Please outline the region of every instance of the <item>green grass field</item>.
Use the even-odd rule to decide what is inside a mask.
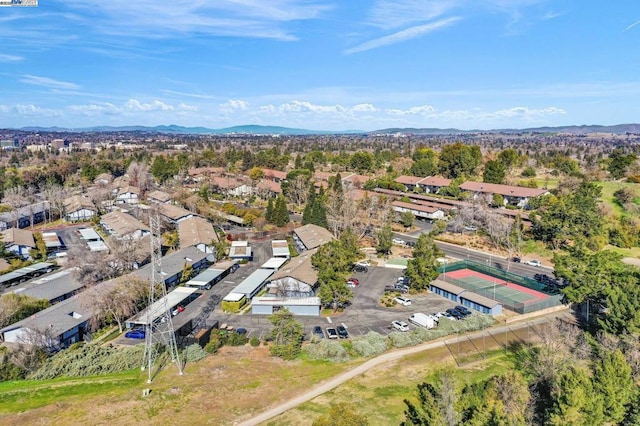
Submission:
[[[277,417],[265,424],[269,426],[298,425],[309,425],[317,418],[327,412],[331,404],[342,402],[354,407],[357,412],[367,416],[370,424],[398,424],[404,420],[405,399],[416,400],[416,385],[426,381],[434,381],[438,370],[452,365],[452,360],[446,348],[439,348],[432,351],[427,351],[408,356],[391,364],[378,367],[342,385],[337,388]],[[454,372],[460,383],[473,383],[484,380],[496,374],[500,374],[513,367],[512,356],[501,351],[493,351],[487,359],[462,368],[454,368]]]

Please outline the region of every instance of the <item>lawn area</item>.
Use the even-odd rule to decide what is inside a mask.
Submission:
[[[183,376],[179,376],[173,365],[168,365],[149,386],[146,382],[146,373],[136,369],[130,372],[87,378],[61,379],[45,381],[23,381],[0,383],[0,424],[7,425],[42,424],[68,425],[87,424],[147,425],[177,422],[198,425],[202,424],[231,425],[239,418],[258,413],[270,406],[298,395],[303,391],[358,364],[364,360],[336,364],[320,361],[299,360],[288,362],[269,356],[268,348],[263,346],[255,348],[247,345],[242,347],[223,347],[218,354],[209,356],[199,362],[187,365]],[[142,392],[146,388],[151,389],[151,395],[143,399]]]
[[[439,369],[448,366],[455,366],[453,359],[445,347],[410,355],[395,362],[379,366],[323,395],[316,398],[267,422],[267,426],[304,425],[311,425],[315,419],[327,412],[331,404],[342,402],[354,407],[359,413],[367,416],[371,425],[385,425],[398,424],[404,420],[405,399],[416,399],[416,384],[431,380]],[[483,380],[493,375],[502,373],[513,366],[510,356],[499,351],[486,360],[471,364],[467,367],[455,368],[455,373],[461,382],[471,383]]]
[[[640,184],[623,182],[603,181],[605,182],[598,182],[596,183],[602,187],[602,200],[613,209],[613,211],[619,214],[623,213],[622,207],[614,201],[613,196],[614,192],[622,188],[628,188],[634,190],[640,194]],[[640,204],[640,199],[633,200],[636,204]]]

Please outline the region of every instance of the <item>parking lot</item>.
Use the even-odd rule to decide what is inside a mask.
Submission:
[[[393,331],[391,321],[400,320],[407,322],[410,315],[417,312],[427,313],[435,313],[454,307],[456,303],[429,292],[418,294],[404,294],[411,299],[411,306],[396,305],[392,307],[385,307],[379,304],[380,299],[384,292],[385,285],[396,283],[398,277],[402,276],[402,270],[389,268],[375,267],[370,267],[368,273],[355,273],[351,275],[359,280],[359,285],[352,289],[354,296],[351,304],[343,311],[327,317],[313,317],[297,316],[296,319],[304,325],[306,339],[310,338],[313,327],[317,325],[321,326],[325,332],[327,327],[345,326],[352,337],[360,336],[372,331],[384,334]],[[215,318],[221,324],[226,323],[235,327],[245,327],[248,331],[248,335],[262,338],[267,336],[272,327],[267,315],[253,315],[249,313],[243,315],[225,314],[218,310],[210,318]],[[409,324],[410,329],[415,329],[415,325]],[[237,279],[233,275],[230,278]]]

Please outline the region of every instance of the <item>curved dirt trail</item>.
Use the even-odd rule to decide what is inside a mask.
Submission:
[[[405,356],[424,351],[444,346],[446,341],[454,336],[448,336],[437,341],[425,343],[420,345],[384,353],[346,372],[342,373],[326,382],[319,384],[313,389],[285,402],[267,410],[257,415],[238,424],[240,426],[252,426],[257,425],[266,421],[319,396],[335,388],[349,380],[377,366],[387,362],[396,360]],[[532,321],[523,323],[486,329],[463,335],[468,338],[478,337],[490,330],[497,333],[504,332],[507,328],[511,331],[527,327]],[[557,313],[553,313],[552,316],[557,316]],[[542,321],[548,321],[547,317]]]

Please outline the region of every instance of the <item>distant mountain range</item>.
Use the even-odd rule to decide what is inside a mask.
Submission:
[[[620,124],[611,126],[591,125],[548,127],[542,127],[522,129],[465,130],[449,128],[445,129],[431,128],[390,128],[367,132],[358,130],[332,131],[311,130],[276,126],[245,125],[216,129],[201,127],[186,127],[175,125],[166,125],[150,127],[146,126],[100,126],[84,128],[36,127],[24,127],[19,130],[38,132],[138,132],[184,134],[210,134],[221,135],[240,134],[263,135],[311,135],[334,134],[396,134],[433,135],[488,133],[568,133],[572,134],[605,133],[621,134],[630,133],[640,133],[640,124]]]
[[[44,132],[138,132],[161,133],[184,134],[214,134],[218,135],[241,134],[264,135],[309,135],[366,133],[362,131],[354,130],[342,132],[330,131],[321,131],[274,126],[248,125],[235,126],[226,128],[214,129],[203,127],[187,127],[175,125],[161,125],[152,127],[144,126],[99,126],[83,128],[38,127],[24,127],[20,129],[25,131]]]

